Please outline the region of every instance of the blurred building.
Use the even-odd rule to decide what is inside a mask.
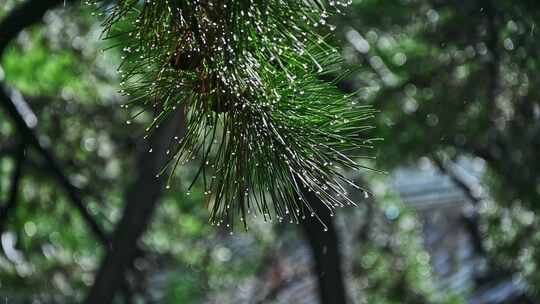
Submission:
[[[484,172],[484,165],[481,160],[461,159],[451,167],[447,168],[454,177],[442,171],[426,159],[417,166],[396,170],[392,176],[392,184],[405,204],[415,209],[422,225],[424,245],[429,254],[434,273],[437,278],[436,283],[438,290],[467,295],[468,303],[472,304],[517,303],[529,303],[523,301],[522,297],[524,285],[515,280],[511,279],[482,284],[477,281],[479,275],[483,272],[485,267],[483,258],[476,252],[473,239],[464,218],[473,211],[473,203],[470,196],[479,197],[485,196],[481,186],[481,178]],[[463,189],[465,185],[471,193],[467,194]],[[463,183],[461,187],[454,178],[458,179]]]

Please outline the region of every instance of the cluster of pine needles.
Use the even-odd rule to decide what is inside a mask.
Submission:
[[[325,41],[325,36],[334,29],[326,20],[349,4],[340,1],[296,0],[119,0],[115,5],[106,9],[105,34],[119,41],[125,55],[121,68],[123,90],[132,97],[129,103],[136,103],[157,114],[146,130],[150,133],[175,111],[183,111],[186,118],[185,134],[175,142],[168,165],[171,169],[195,160],[200,164],[195,179],[202,181],[212,224],[231,227],[239,222],[247,229],[247,216],[260,214],[266,220],[298,222],[307,217],[316,217],[326,227],[313,206],[321,203],[332,216],[335,208],[353,204],[347,189],[360,189],[343,172],[365,168],[356,161],[371,145],[369,121],[375,110],[356,103],[354,94],[344,94],[335,87],[342,75],[340,54]],[[306,199],[306,192],[313,192],[319,200]]]

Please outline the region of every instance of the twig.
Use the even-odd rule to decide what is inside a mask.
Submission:
[[[482,198],[477,196],[474,192],[472,188],[455,173],[452,169],[445,165],[441,159],[437,157],[432,157],[432,160],[441,173],[449,177],[454,184],[461,190],[462,190],[472,205],[476,208],[480,202],[481,202]]]
[[[482,200],[482,198],[477,196],[469,185],[461,178],[438,157],[432,157],[433,162],[442,174],[447,175],[457,187],[462,190],[465,195],[468,199],[472,206],[472,212],[463,216],[463,220],[465,221],[466,227],[471,237],[475,251],[480,255],[485,256],[486,252],[479,226],[479,221],[478,206]]]

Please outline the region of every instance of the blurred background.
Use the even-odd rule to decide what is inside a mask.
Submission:
[[[385,139],[376,148],[377,161],[368,164],[389,174],[366,172],[354,177],[374,193],[357,207],[339,210],[328,233],[308,225],[274,224],[254,219],[250,231],[231,234],[208,224],[201,185],[196,184],[189,194],[186,189],[196,173],[196,166],[177,169],[173,188],[166,190],[154,177],[160,165],[159,139],[150,139],[157,151],[150,155],[142,135],[150,114],[126,123],[129,114],[119,106],[127,101],[119,92],[118,66],[122,55],[121,48],[102,52],[108,45],[100,39],[102,17],[75,1],[30,1],[25,10],[17,9],[24,1],[0,0],[0,106],[0,303],[76,303],[107,288],[113,289],[115,303],[307,303],[439,303],[540,303],[540,232],[537,214],[540,203],[540,34],[535,22],[540,19],[540,2],[533,0],[354,0],[341,17],[334,18],[333,43],[340,49],[353,76],[339,84],[342,91],[359,91],[361,102],[378,108],[375,135]]]

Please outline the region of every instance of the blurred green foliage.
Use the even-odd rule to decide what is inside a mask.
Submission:
[[[540,198],[540,168],[537,161],[540,149],[540,112],[537,50],[539,46],[537,26],[538,1],[469,1],[437,0],[385,1],[361,0],[353,2],[353,8],[347,17],[336,21],[343,25],[339,36],[344,45],[344,53],[350,64],[357,67],[358,72],[348,86],[361,88],[366,99],[382,112],[379,116],[379,131],[386,140],[380,147],[379,165],[389,170],[408,164],[414,164],[424,157],[449,167],[461,158],[478,159],[485,163],[486,169],[482,189],[474,188],[468,190],[477,198],[470,221],[478,227],[479,245],[485,249],[484,257],[489,266],[477,276],[479,281],[494,282],[515,279],[524,283],[530,295],[537,294],[539,282],[538,221],[535,216]]]
[[[345,89],[358,89],[363,102],[371,103],[381,112],[378,116],[378,135],[386,139],[379,149],[377,167],[389,170],[427,158],[451,164],[461,157],[479,158],[486,162],[484,186],[487,191],[477,207],[480,228],[490,265],[483,277],[489,277],[496,270],[504,270],[502,278],[516,275],[525,281],[532,295],[540,285],[538,221],[536,217],[540,192],[538,158],[540,131],[539,122],[537,37],[538,6],[535,1],[492,1],[412,0],[404,1],[356,0],[345,16],[336,19],[336,43],[340,43],[349,67],[357,69],[352,79],[344,84]],[[126,126],[127,113],[118,107],[124,100],[116,91],[119,87],[116,72],[120,56],[115,51],[99,52],[107,45],[99,40],[100,20],[85,7],[59,8],[47,14],[44,25],[24,32],[6,53],[1,66],[8,84],[22,91],[38,117],[38,132],[59,159],[69,177],[84,192],[84,198],[100,223],[110,231],[121,215],[126,188],[134,177],[134,155],[149,117],[143,115]],[[143,242],[147,255],[135,263],[137,272],[131,275],[140,301],[154,299],[161,303],[197,303],[209,300],[234,303],[234,295],[243,283],[265,279],[263,274],[275,265],[267,260],[270,252],[286,253],[302,243],[294,225],[273,226],[255,221],[251,233],[230,235],[208,224],[201,186],[196,184],[189,197],[184,190],[195,173],[195,167],[188,166],[176,172],[176,186],[167,192]],[[79,301],[91,283],[103,251],[37,155],[29,151],[17,209],[9,219],[6,230],[16,238],[14,248],[21,256],[17,261],[0,254],[0,296],[22,301],[30,299],[47,303]],[[374,201],[338,215],[351,294],[360,303],[461,303],[464,296],[437,290],[428,255],[422,248],[421,227],[414,213],[389,189],[387,176],[375,175],[362,177],[376,195]],[[0,202],[6,199],[14,161],[7,151],[17,145],[17,136],[9,118],[0,111]],[[0,0],[0,17],[13,7],[14,1]]]

